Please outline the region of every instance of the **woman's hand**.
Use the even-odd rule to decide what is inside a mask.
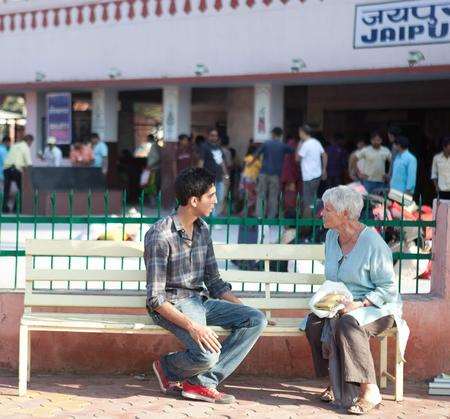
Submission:
[[[345,299],[340,302],[346,306],[338,312],[342,315],[343,315],[347,314],[352,311],[362,307],[364,307],[364,306],[363,302],[359,301],[350,301],[346,299]]]

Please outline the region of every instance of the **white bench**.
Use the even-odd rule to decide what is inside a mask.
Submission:
[[[19,385],[19,395],[25,395],[30,377],[30,332],[37,331],[143,334],[159,334],[167,332],[153,323],[147,314],[92,314],[83,312],[87,308],[97,307],[104,308],[144,309],[146,304],[145,291],[89,290],[59,290],[39,289],[42,280],[57,283],[72,281],[105,281],[109,283],[145,283],[146,274],[144,269],[127,270],[117,269],[85,269],[85,264],[79,269],[69,268],[69,264],[62,269],[41,268],[41,258],[74,258],[98,257],[122,261],[129,258],[136,261],[143,256],[143,244],[132,242],[66,240],[35,240],[26,241],[26,285],[24,303],[24,312],[20,324]],[[288,245],[278,244],[264,245],[234,244],[214,246],[217,260],[264,260],[264,271],[220,270],[224,280],[235,283],[245,283],[262,284],[262,293],[248,293],[254,297],[242,298],[245,304],[265,311],[268,318],[275,320],[277,325],[269,325],[264,332],[264,336],[299,336],[303,334],[298,328],[302,318],[288,316],[276,318],[270,315],[272,310],[282,313],[287,310],[308,309],[309,295],[290,292],[273,293],[272,288],[278,284],[289,284],[320,285],[324,280],[324,275],[312,273],[269,272],[270,261],[302,260],[307,261],[324,261],[324,245]],[[403,399],[403,365],[398,349],[397,332],[394,328],[380,336],[380,386],[385,389],[388,379],[395,381],[395,400]],[[397,342],[395,375],[389,374],[387,368],[387,336],[394,336]],[[70,308],[70,312],[53,312],[56,307]],[[221,335],[229,333],[219,327],[214,328]],[[33,312],[33,307],[40,307],[40,312]]]

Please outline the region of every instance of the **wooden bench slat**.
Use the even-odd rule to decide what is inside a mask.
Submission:
[[[104,270],[92,269],[88,270],[74,269],[70,270],[64,269],[34,269],[26,274],[26,281],[32,282],[37,281],[96,281],[119,282],[146,282],[146,271],[142,270]],[[300,284],[319,285],[324,282],[324,274],[318,274],[295,273],[281,272],[247,271],[236,270],[219,270],[222,277],[225,281],[241,283],[268,283],[291,284]]]
[[[101,257],[143,257],[143,243],[124,241],[126,242],[108,241],[80,240],[53,240],[27,239],[25,249],[26,255],[35,256],[44,256]],[[233,259],[242,260],[272,260],[276,261],[295,260],[317,260],[319,261],[324,259],[324,252],[323,245],[319,244],[312,245],[268,244],[260,244],[256,245],[250,244],[215,244],[214,248],[216,259],[221,260],[229,260]]]
[[[42,293],[35,292],[31,294],[26,293],[24,303],[26,307],[82,307],[121,308],[144,308],[146,305],[146,295],[97,295]],[[268,299],[262,298],[242,298],[243,303],[259,309],[303,309],[308,307],[309,298],[300,298],[272,298]]]

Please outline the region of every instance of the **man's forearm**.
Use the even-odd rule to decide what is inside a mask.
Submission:
[[[177,309],[175,306],[168,302],[165,302],[155,309],[155,311],[167,320],[173,323],[187,331],[189,331],[193,324],[193,321],[188,317]]]
[[[242,304],[242,301],[237,297],[230,291],[228,291],[226,292],[220,296],[220,299],[222,299],[232,303],[238,304]]]

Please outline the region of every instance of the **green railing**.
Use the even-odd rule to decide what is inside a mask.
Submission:
[[[101,214],[93,212],[93,194],[89,192],[86,199],[86,212],[82,215],[74,214],[74,192],[66,193],[67,205],[67,215],[58,215],[56,192],[49,195],[49,215],[42,215],[39,206],[39,193],[35,191],[31,214],[21,214],[20,210],[22,206],[18,196],[16,200],[16,210],[14,214],[0,214],[0,268],[3,274],[0,280],[0,288],[14,289],[23,288],[24,276],[24,242],[26,238],[71,239],[97,239],[99,235],[115,234],[116,238],[126,239],[129,228],[133,225],[135,240],[142,241],[148,227],[170,211],[162,211],[160,194],[156,200],[156,208],[150,209],[145,204],[145,196],[141,193],[135,214],[130,214],[126,190],[121,193],[120,212],[111,215],[110,206],[110,194],[107,190],[103,195],[103,206]],[[226,216],[206,218],[214,240],[226,243],[236,243],[239,232],[243,240],[256,234],[259,229],[258,243],[270,242],[281,243],[290,232],[290,243],[322,243],[324,239],[323,224],[321,218],[301,218],[301,196],[297,196],[296,205],[289,218],[285,218],[284,197],[280,195],[279,218],[263,218],[265,203],[260,206],[261,212],[258,217],[249,214],[248,200],[246,195],[239,215],[233,213],[233,203],[229,195],[226,207]],[[370,201],[366,199],[361,221],[370,226],[376,227],[386,240],[392,234],[398,238],[397,248],[393,251],[400,291],[404,293],[428,293],[430,289],[430,280],[418,278],[431,257],[430,249],[424,249],[424,228],[435,228],[435,221],[411,220],[404,219],[404,206],[402,202],[401,218],[397,220],[389,220],[387,216],[387,197],[380,202],[384,205],[384,215],[382,220],[371,219]],[[227,261],[221,267],[227,269],[260,269],[260,264],[255,263],[251,266]],[[286,269],[286,263],[278,262],[270,268],[277,271]],[[290,262],[290,270],[304,269],[298,263]],[[313,262],[310,269],[314,272],[321,268],[321,263]],[[84,269],[91,269],[90,258],[85,258]],[[145,269],[142,259],[138,260],[138,269]],[[119,269],[127,269],[122,258]],[[50,268],[54,267],[55,259],[50,257]],[[138,284],[137,290],[145,289],[145,284]],[[107,268],[107,258],[103,259],[103,269]],[[68,267],[72,267],[73,259],[68,258]],[[311,214],[317,214],[316,202]],[[413,244],[414,251],[404,247]],[[101,289],[107,289],[107,285],[103,282]],[[0,206],[4,199],[0,194]],[[299,291],[296,285],[291,291]],[[67,283],[67,289],[71,289],[71,284]],[[213,226],[222,226],[218,230]],[[53,289],[51,282],[48,288]],[[270,239],[266,236],[270,232]]]

